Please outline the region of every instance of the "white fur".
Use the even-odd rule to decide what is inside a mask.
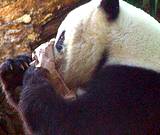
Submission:
[[[94,0],[70,12],[59,28],[56,40],[56,42],[64,29],[66,31],[65,35],[65,39],[64,43],[66,48],[65,47],[64,55],[66,63],[62,68],[64,78],[67,83],[77,85],[85,83],[86,81],[90,79],[91,75],[95,68],[103,53],[105,49],[109,57],[106,65],[115,64],[120,64],[134,66],[142,67],[160,72],[160,24],[153,18],[143,11],[121,0],[120,1],[120,12],[119,17],[114,21],[110,23],[107,19],[107,14],[99,6],[101,1],[97,0]]]
[[[147,14],[143,11],[131,5],[130,5],[123,1],[120,1],[120,13],[119,17],[115,23],[111,26],[111,33],[112,43],[110,49],[110,55],[109,62],[107,63],[114,64],[121,64],[135,66],[142,67],[160,72],[160,24],[153,18],[149,15]],[[112,46],[116,46],[117,47],[112,47]]]

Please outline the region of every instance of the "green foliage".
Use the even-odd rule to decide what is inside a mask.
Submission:
[[[151,15],[154,16],[156,16],[158,4],[158,0],[150,0],[151,11]]]
[[[146,9],[146,7],[148,11],[149,9],[149,13],[153,16],[156,17],[158,6],[160,9],[160,0],[124,0],[126,1],[133,5],[137,6],[135,7],[141,7],[139,8]]]

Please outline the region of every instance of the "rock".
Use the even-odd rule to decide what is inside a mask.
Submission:
[[[55,36],[59,25],[64,18],[68,12],[77,6],[87,1],[88,0],[52,0],[54,1],[48,0],[43,1],[41,0],[4,0],[0,2],[0,62],[7,58],[8,57],[12,57],[18,54],[23,53],[31,53],[36,47]]]

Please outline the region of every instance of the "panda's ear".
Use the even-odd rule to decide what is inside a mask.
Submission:
[[[117,18],[119,14],[119,0],[102,0],[100,6],[100,7],[104,9],[104,10],[109,16],[109,18],[107,19],[112,20],[113,20]]]

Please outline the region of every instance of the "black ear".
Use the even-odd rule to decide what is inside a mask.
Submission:
[[[102,0],[100,5],[105,11],[109,16],[108,20],[109,18],[109,20],[113,20],[117,18],[119,14],[119,0]]]

